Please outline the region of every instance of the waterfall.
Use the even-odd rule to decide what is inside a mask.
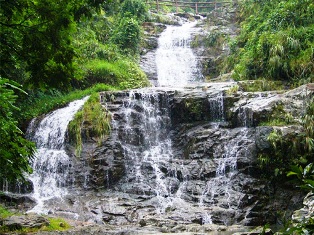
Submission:
[[[71,178],[68,174],[71,166],[71,162],[64,149],[64,140],[68,124],[73,118],[76,112],[81,108],[88,97],[72,102],[66,107],[57,110],[52,112],[46,116],[36,125],[37,119],[33,119],[28,128],[27,133],[28,138],[36,143],[37,151],[34,159],[32,163],[33,172],[29,177],[34,186],[34,192],[31,196],[36,200],[37,204],[36,207],[31,210],[31,212],[42,213],[49,213],[44,204],[51,199],[55,200],[59,198],[60,199],[67,194],[67,188],[65,188],[71,184]]]
[[[162,198],[168,197],[171,193],[165,180],[166,176],[162,169],[169,163],[172,157],[172,148],[169,134],[170,122],[168,98],[166,92],[156,91],[149,89],[143,89],[141,90],[132,90],[124,100],[123,104],[120,110],[123,114],[122,120],[119,121],[124,123],[123,129],[117,130],[120,134],[118,140],[121,144],[125,155],[126,177],[127,184],[130,188],[124,187],[123,191],[141,194],[152,194],[160,199],[158,209],[162,210],[163,206]],[[138,192],[136,188],[140,189]]]
[[[29,177],[35,186],[33,195],[37,202],[37,206],[31,210],[38,213],[58,212],[59,204],[71,212],[76,213],[83,218],[94,219],[100,223],[107,222],[120,225],[131,221],[136,222],[144,217],[164,220],[185,221],[181,223],[211,224],[221,220],[216,217],[223,218],[223,224],[230,224],[231,213],[238,208],[235,203],[243,196],[239,190],[234,189],[233,180],[238,173],[239,152],[244,157],[246,150],[250,155],[250,151],[242,145],[251,144],[252,133],[248,134],[247,128],[230,129],[223,123],[226,119],[224,98],[225,84],[217,84],[204,88],[200,84],[202,77],[190,45],[197,22],[189,22],[179,26],[170,26],[161,34],[156,55],[158,82],[159,87],[122,91],[101,93],[101,102],[112,115],[111,134],[102,145],[95,147],[91,141],[83,144],[89,152],[83,150],[79,163],[72,161],[64,150],[64,138],[68,123],[84,103],[86,99],[73,102],[66,107],[50,113],[40,122],[36,119],[31,122],[28,132],[30,139],[36,142],[38,149],[33,165],[34,173]],[[191,115],[190,123],[172,123],[173,115],[176,111],[183,115]],[[187,95],[191,91],[200,99],[195,102]],[[84,176],[82,182],[71,173],[79,171],[80,177]],[[198,108],[206,110],[204,116],[197,115]],[[101,188],[97,195],[89,189],[99,187]],[[68,193],[71,203],[63,202]],[[85,209],[91,207],[89,215],[85,217]],[[84,172],[75,169],[85,164]],[[173,107],[180,103],[181,111]],[[70,190],[75,180],[75,190]],[[223,211],[218,216],[215,211]],[[138,217],[128,217],[128,213]],[[183,102],[191,99],[190,103]]]
[[[198,64],[196,57],[193,52],[191,48],[191,39],[192,41],[191,31],[194,30],[197,23],[197,21],[185,23],[181,26],[168,26],[164,32],[160,36],[158,42],[159,47],[156,52],[156,58],[157,74],[159,86],[175,87],[184,86],[194,82],[202,80],[202,76]]]

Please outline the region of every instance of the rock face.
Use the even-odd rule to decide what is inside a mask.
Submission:
[[[12,216],[3,220],[2,222],[2,226],[6,227],[9,231],[12,230],[19,230],[25,228],[41,228],[41,227],[49,225],[49,221],[45,218],[41,216],[34,215],[30,215],[24,216],[26,215],[23,215],[19,216]]]
[[[312,220],[314,217],[314,193],[312,192],[311,192],[307,194],[303,201],[303,208],[300,209],[295,211],[292,216],[292,221],[295,223],[309,223],[311,218]]]
[[[252,93],[239,92],[232,94],[227,93],[236,83],[213,83],[177,89],[148,89],[119,92],[105,92],[101,94],[101,102],[111,112],[113,117],[111,134],[100,146],[90,137],[84,139],[83,151],[80,157],[75,157],[73,147],[68,144],[68,151],[73,160],[72,172],[74,185],[67,198],[69,203],[64,208],[78,214],[80,219],[116,226],[124,226],[153,227],[157,231],[175,232],[188,230],[191,225],[202,227],[207,224],[228,225],[235,224],[249,226],[262,225],[266,223],[276,223],[278,210],[292,210],[300,207],[303,195],[284,186],[273,185],[261,179],[262,173],[258,167],[258,152],[267,150],[270,146],[266,138],[274,128],[270,127],[256,126],[263,118],[272,115],[279,103],[282,111],[290,112],[292,100],[295,106],[293,116],[297,119],[303,110],[301,100],[305,98],[304,87],[282,94],[272,92]],[[286,126],[285,132],[295,132],[295,126]],[[56,215],[63,212],[55,210]]]

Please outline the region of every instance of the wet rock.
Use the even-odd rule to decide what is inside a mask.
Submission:
[[[25,228],[40,228],[44,226],[48,226],[49,225],[49,221],[45,218],[41,216],[35,215],[22,215],[20,216],[12,216],[3,220],[2,223],[4,227],[9,228],[7,229],[11,231],[14,230],[19,230]]]
[[[307,222],[312,218],[314,218],[314,193],[312,192],[311,192],[307,194],[303,201],[303,208],[300,209],[293,212],[292,219],[293,223],[302,223]]]
[[[259,235],[261,234],[270,235],[274,234],[272,230],[269,228],[258,227],[252,230],[253,231],[245,232],[241,232],[233,233],[233,235]]]
[[[26,210],[32,208],[36,203],[34,199],[27,195],[16,194],[8,193],[0,193],[0,201],[8,206],[16,206],[20,209],[18,210]]]
[[[3,185],[3,191],[5,191],[18,194],[23,194],[32,193],[33,191],[33,184],[30,180],[26,179],[22,182],[19,181],[15,182],[10,182],[10,183],[5,181],[5,179],[0,179],[0,185]]]
[[[273,128],[271,127],[257,127],[256,130],[255,139],[257,147],[260,151],[266,150],[270,148],[270,144],[267,138],[269,135],[273,130]]]

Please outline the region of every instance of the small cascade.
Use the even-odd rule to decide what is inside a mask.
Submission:
[[[170,120],[168,100],[166,94],[161,92],[156,92],[152,90],[134,90],[129,92],[129,96],[126,98],[122,108],[124,126],[122,130],[118,130],[119,134],[118,140],[121,144],[124,151],[126,172],[126,180],[132,185],[132,189],[123,189],[126,191],[130,190],[134,193],[136,187],[142,190],[135,192],[138,194],[148,195],[152,194],[156,196],[160,199],[169,195],[170,191],[167,184],[164,180],[165,176],[163,169],[169,163],[172,156],[172,152],[171,141],[169,137]],[[158,209],[162,208],[161,204]],[[162,199],[159,203],[162,204]]]
[[[234,202],[239,202],[239,193],[233,193],[232,178],[238,173],[237,166],[238,155],[243,155],[243,151],[249,153],[249,151],[241,144],[248,140],[247,133],[248,135],[248,128],[240,128],[239,134],[238,134],[235,139],[234,135],[231,139],[223,139],[220,145],[215,149],[214,154],[214,158],[217,163],[216,173],[215,177],[207,181],[204,189],[202,194],[200,198],[200,206],[206,206],[210,207],[214,205],[223,208],[229,208],[236,209],[237,205],[234,205]],[[203,223],[208,223],[209,214],[205,214],[203,218]],[[225,225],[228,225],[229,218],[225,218]],[[230,132],[225,135],[230,137]]]
[[[215,97],[210,97],[209,100],[210,115],[210,119],[213,121],[224,121],[225,119],[224,102],[224,94],[223,92],[219,92]]]
[[[36,199],[37,203],[36,207],[31,210],[31,212],[42,213],[48,213],[47,207],[45,207],[45,203],[51,199],[62,198],[67,194],[66,186],[71,185],[71,177],[69,177],[69,170],[71,167],[71,162],[64,149],[65,134],[67,129],[68,124],[73,118],[75,114],[84,104],[88,97],[71,103],[67,107],[59,109],[49,114],[42,120],[38,123],[36,119],[32,120],[27,131],[28,138],[36,143],[37,151],[34,161],[31,163],[34,171],[29,178],[32,182],[34,186],[34,192],[32,196]]]
[[[251,108],[249,107],[240,107],[238,112],[238,116],[239,124],[242,126],[248,127],[252,127],[253,125],[253,112]]]
[[[167,28],[160,36],[158,42],[159,47],[156,52],[156,61],[158,80],[159,86],[174,87],[184,86],[193,82],[202,80],[202,75],[198,65],[198,61],[191,48],[191,41],[192,39],[191,32],[198,22],[194,21],[196,22],[189,22],[185,23],[181,26],[167,26]]]

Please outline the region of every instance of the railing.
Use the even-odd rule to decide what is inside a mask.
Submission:
[[[232,4],[232,0],[228,1],[217,1],[215,0],[211,2],[189,2],[174,0],[173,1],[167,0],[155,0],[157,1],[146,0],[147,4],[152,5],[156,5],[157,13],[160,9],[160,6],[171,6],[176,8],[176,12],[178,13],[178,8],[184,7],[188,7],[194,9],[195,13],[198,14],[203,10],[205,9],[209,9],[214,10],[218,8],[227,6]]]

